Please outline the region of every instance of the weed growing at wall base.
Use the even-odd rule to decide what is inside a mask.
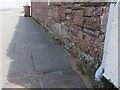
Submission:
[[[62,43],[60,39],[55,37],[52,37],[52,39],[54,42],[54,43],[58,45],[62,45]]]
[[[43,26],[42,25],[39,21],[32,17],[32,18],[34,21],[35,22],[47,33],[49,33],[49,30]]]
[[[96,69],[94,68],[95,67],[89,64],[88,63],[86,60],[82,60],[78,62],[76,62],[76,64],[77,70],[81,72],[81,74],[82,74],[89,77],[91,84],[92,87],[95,88],[109,88],[118,90],[111,82],[104,77],[103,77],[101,82],[99,82],[95,81],[95,77],[94,76]]]

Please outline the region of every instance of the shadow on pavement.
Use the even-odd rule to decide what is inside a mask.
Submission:
[[[34,23],[31,17],[25,17],[21,16],[19,17],[19,21],[17,24],[15,28],[16,29],[13,36],[12,40],[8,48],[7,53],[8,57],[9,57],[13,60],[10,65],[9,70],[7,82],[6,84],[6,88],[83,88],[85,87],[81,79],[76,73],[76,72],[72,70],[66,54],[65,53],[61,48],[57,46],[50,40],[48,34],[47,36],[39,26],[38,28],[38,25]]]

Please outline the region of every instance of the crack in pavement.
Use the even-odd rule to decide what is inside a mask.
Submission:
[[[31,53],[31,58],[33,66],[34,71],[36,71],[34,63],[33,55],[31,51],[30,55]]]
[[[14,43],[13,52],[14,55],[15,53],[16,43]]]

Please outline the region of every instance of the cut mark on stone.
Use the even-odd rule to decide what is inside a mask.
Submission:
[[[33,66],[34,72],[35,70],[35,68],[33,56],[32,51],[31,53],[31,58]]]

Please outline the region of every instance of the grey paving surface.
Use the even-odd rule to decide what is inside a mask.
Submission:
[[[79,75],[78,75],[73,71],[65,71],[63,72],[56,72],[44,75],[41,75],[41,80],[44,88],[64,88],[62,87],[67,88],[84,88],[84,84],[83,84],[81,79],[80,79]]]
[[[120,2],[119,0],[118,7],[118,41],[119,39],[118,44],[118,84],[119,90],[120,90],[120,59],[119,58],[120,54],[119,50],[120,52]]]
[[[10,46],[8,50],[9,51],[8,56],[11,56],[9,57],[14,58],[14,61],[15,62],[11,63],[11,69],[10,73],[14,73],[17,72],[22,71],[22,72],[30,70],[32,71],[33,69],[32,65],[33,63],[35,67],[34,67],[36,71],[44,72],[44,71],[48,72],[49,71],[53,71],[64,70],[64,68],[71,69],[70,66],[69,62],[63,51],[59,47],[55,46],[53,42],[51,41],[50,40],[48,36],[44,33],[43,32],[39,26],[34,23],[31,17],[22,17],[22,15],[19,19],[19,21],[16,27],[16,30]],[[13,54],[15,55],[10,55]]]
[[[4,66],[3,67],[3,83],[7,83],[2,86],[8,88],[12,87],[13,88],[17,87],[17,88],[21,87],[34,88],[39,88],[43,87],[52,88],[58,87],[67,88],[80,87],[78,88],[84,87],[84,85],[82,81],[78,75],[72,70],[66,53],[65,54],[61,47],[55,45],[51,40],[49,36],[45,33],[43,31],[32,19],[31,17],[23,17],[23,14],[21,10],[14,10],[10,11],[7,11],[2,13],[2,19],[3,19],[2,23],[3,37],[2,41],[3,51],[2,55],[3,55],[2,61]]]

